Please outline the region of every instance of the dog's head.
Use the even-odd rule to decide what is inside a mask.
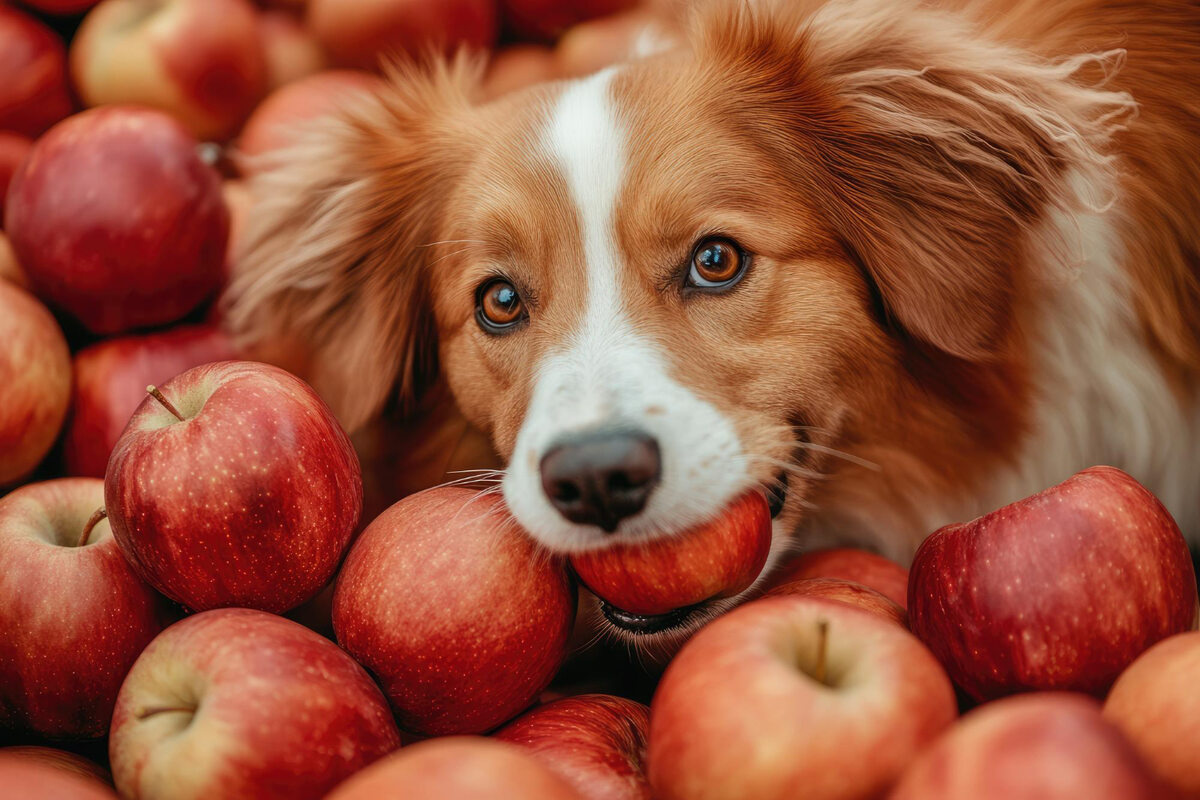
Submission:
[[[260,185],[255,237],[234,284],[230,319],[245,338],[298,337],[311,353],[311,378],[349,428],[361,424],[396,393],[411,401],[436,374],[448,382],[467,417],[489,434],[508,464],[502,487],[513,514],[547,548],[563,552],[670,535],[713,516],[748,486],[770,492],[781,543],[812,511],[874,503],[895,509],[896,526],[919,512],[920,492],[959,486],[989,458],[1003,458],[1022,423],[1026,377],[1018,310],[1029,289],[1029,233],[1052,207],[1067,203],[1067,170],[1097,163],[1109,97],[1076,84],[1077,64],[1048,64],[987,39],[965,23],[875,0],[831,4],[702,3],[679,47],[575,81],[537,87],[483,106],[473,103],[475,73],[464,60],[429,73],[402,69],[389,90],[315,129]],[[877,543],[902,556],[915,544],[907,530],[880,530]]]

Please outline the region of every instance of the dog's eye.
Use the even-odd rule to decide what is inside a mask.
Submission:
[[[482,284],[477,292],[476,315],[480,326],[488,333],[498,334],[506,332],[518,324],[525,316],[524,306],[519,293],[511,283],[503,279],[493,279]]]
[[[738,245],[731,240],[723,238],[711,238],[702,241],[694,248],[686,281],[687,287],[705,290],[718,290],[728,288],[735,284],[742,277],[747,259]]]

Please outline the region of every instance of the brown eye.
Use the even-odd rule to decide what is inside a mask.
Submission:
[[[705,239],[694,250],[686,283],[689,287],[703,289],[721,289],[731,287],[743,274],[746,259],[740,248],[729,239]]]
[[[522,320],[525,316],[524,305],[516,288],[505,279],[493,279],[482,285],[477,293],[477,319],[481,327],[488,333],[498,334],[506,332]]]

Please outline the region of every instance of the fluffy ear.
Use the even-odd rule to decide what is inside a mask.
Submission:
[[[463,160],[462,112],[466,111],[479,74],[474,65],[463,59],[428,73],[397,67],[389,77],[388,88],[313,126],[251,185],[254,201],[246,245],[225,299],[227,323],[240,345],[252,352],[298,351],[305,375],[351,432],[367,421],[398,391],[400,404],[412,404],[436,367],[436,347],[427,295],[426,264],[441,201]]]
[[[1085,84],[1085,72],[1101,83],[1123,54],[1115,52],[1050,62],[996,41],[969,19],[905,0],[765,0],[717,1],[704,6],[694,21],[692,42],[699,58],[717,54],[719,76],[760,117],[786,130],[770,144],[792,169],[796,180],[877,286],[890,321],[921,341],[961,358],[986,359],[1011,325],[1013,297],[1023,277],[1017,273],[1024,247],[1045,245],[1064,255],[1071,243],[1032,243],[1029,234],[1053,210],[1108,203],[1080,185],[1099,186],[1110,169],[1106,150],[1117,120],[1134,110],[1129,96]]]

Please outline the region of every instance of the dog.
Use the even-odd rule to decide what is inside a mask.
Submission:
[[[488,436],[507,467],[494,477],[516,519],[548,550],[561,553],[670,536],[713,517],[748,487],[769,495],[775,540],[764,576],[787,550],[853,542],[905,563],[928,533],[1034,493],[1096,463],[1123,467],[1159,496],[1195,545],[1200,524],[1200,8],[1193,0],[697,0],[672,42],[588,77],[533,87],[487,103],[477,102],[479,69],[470,58],[393,69],[388,89],[313,127],[256,185],[256,219],[229,294],[228,321],[243,344],[289,341],[304,352],[310,379],[349,429],[357,429],[390,404],[407,414],[433,385],[447,385],[465,417]],[[734,606],[736,597],[671,622],[607,620],[617,634],[651,642]]]

